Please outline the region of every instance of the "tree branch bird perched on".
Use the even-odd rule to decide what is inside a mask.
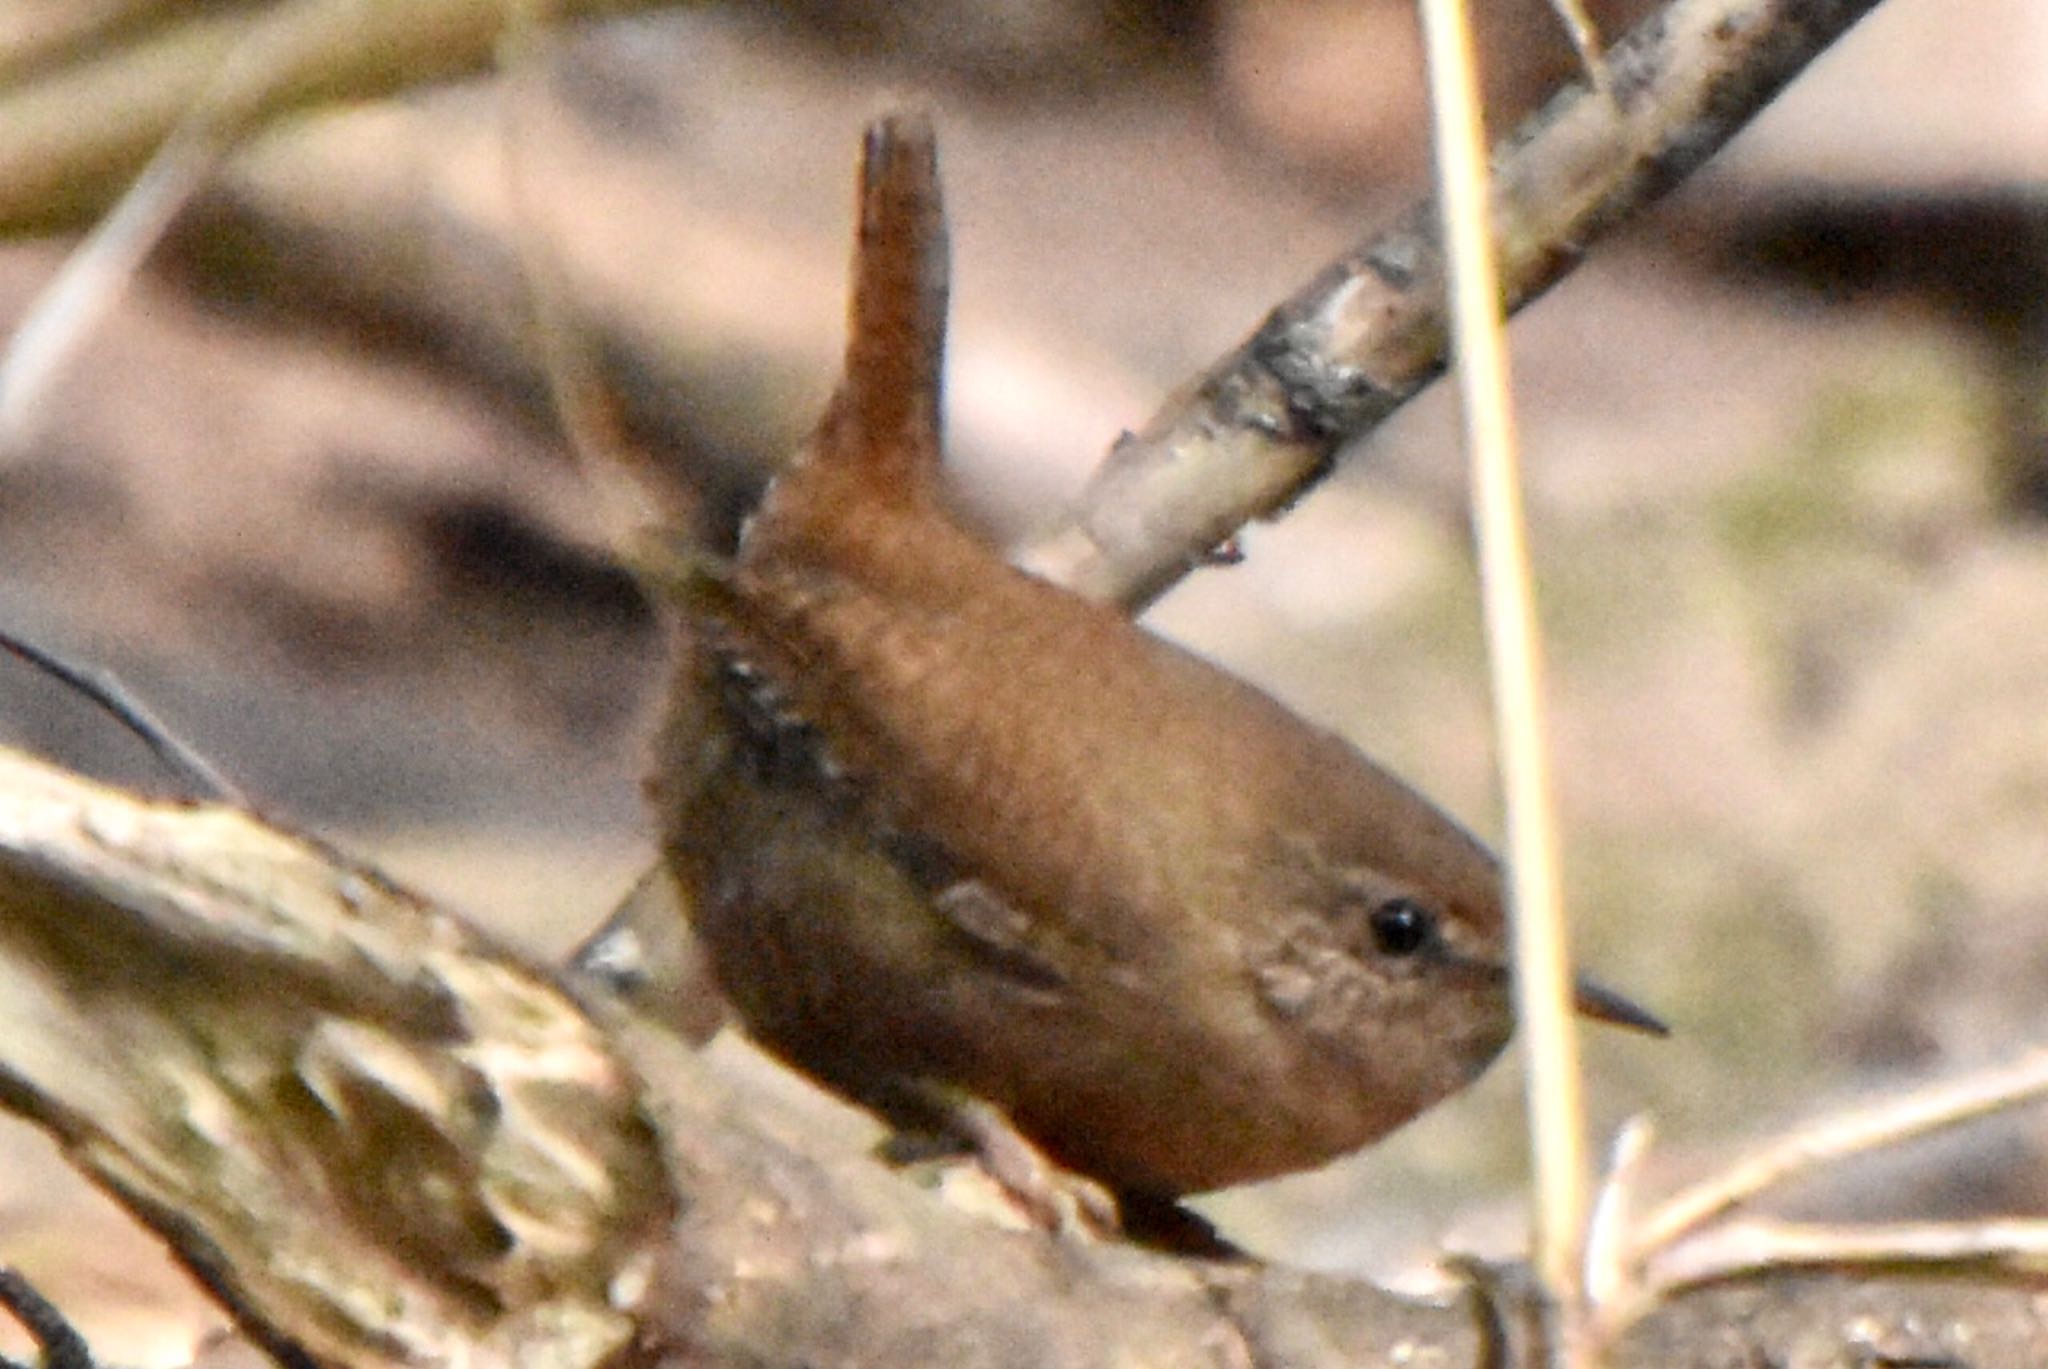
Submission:
[[[774,1054],[903,1126],[945,1129],[992,1108],[1055,1162],[1108,1187],[1130,1212],[1172,1210],[1179,1196],[1314,1166],[1373,1141],[1474,1079],[1511,1035],[1500,873],[1489,851],[1437,808],[1342,740],[1120,614],[1014,569],[947,512],[939,463],[947,250],[932,131],[922,116],[878,120],[866,137],[845,375],[812,439],[763,499],[729,568],[678,570],[669,588],[687,619],[680,678],[654,782],[665,848],[716,981],[752,1037]],[[1655,1021],[1611,992],[1582,985],[1582,1013],[1658,1032]]]

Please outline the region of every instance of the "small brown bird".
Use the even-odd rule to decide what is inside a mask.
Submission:
[[[666,849],[717,982],[756,1041],[833,1088],[908,1126],[943,1126],[959,1104],[991,1105],[1049,1156],[1139,1206],[1313,1166],[1371,1142],[1472,1080],[1499,1052],[1511,1031],[1499,868],[1487,849],[1427,801],[1339,738],[1117,613],[1014,569],[948,513],[940,482],[940,404],[947,256],[932,134],[922,117],[880,119],[867,135],[845,376],[812,440],[762,501],[729,568],[677,574],[688,641],[655,789]],[[1611,993],[1583,985],[1580,1011],[1653,1031],[1655,1021]]]

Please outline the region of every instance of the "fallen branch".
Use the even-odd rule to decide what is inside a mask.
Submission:
[[[534,1369],[782,1363],[995,1366],[1286,1364],[1292,1369],[1518,1366],[1542,1363],[1534,1295],[1510,1277],[1441,1301],[1403,1298],[1362,1282],[1249,1263],[1211,1263],[1022,1226],[970,1169],[935,1190],[913,1183],[761,1082],[716,1077],[677,1038],[582,983],[574,993],[442,910],[330,851],[233,808],[149,802],[0,750],[0,1104],[50,1130],[70,1158],[158,1232],[270,1354],[288,1366],[503,1366]],[[1613,1349],[1615,1369],[1785,1361],[1796,1345],[1955,1354],[1966,1336],[1970,1364],[2036,1364],[2048,1357],[2048,1325],[2030,1282],[1837,1278],[1766,1267],[1743,1286],[1681,1295],[1650,1311]]]
[[[273,1355],[289,1365],[535,1365],[784,1363],[1002,1365],[1285,1363],[1292,1367],[1529,1364],[1527,1296],[1506,1286],[1441,1302],[1401,1298],[1362,1283],[1249,1264],[1216,1264],[1028,1229],[987,1215],[987,1205],[917,1186],[760,1087],[715,1079],[677,1038],[595,995],[586,1006],[460,920],[317,845],[232,808],[147,803],[14,753],[0,752],[0,1103],[51,1130],[73,1161],[151,1224]],[[2023,1362],[2048,1350],[2030,1295],[2005,1287],[1853,1289],[1819,1298],[1803,1275],[1750,1296],[1773,1301],[1770,1336],[1713,1322],[1711,1336],[1676,1355],[1662,1309],[1623,1342],[1616,1365],[1718,1363],[1733,1333],[1775,1356],[1781,1335],[1829,1334],[1840,1305],[1853,1301],[1867,1326],[1874,1296],[1894,1324],[1968,1316],[1983,1362]]]
[[[445,913],[327,850],[234,808],[149,803],[8,752],[0,756],[0,1104],[49,1130],[77,1166],[150,1224],[263,1345],[289,1365],[391,1366],[465,1362],[591,1366],[627,1344],[673,1198],[639,1084],[605,1035],[551,981]]]

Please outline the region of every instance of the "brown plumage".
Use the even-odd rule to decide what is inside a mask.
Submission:
[[[1476,1077],[1511,1033],[1498,870],[1484,847],[1427,801],[1339,738],[1124,617],[1014,569],[947,513],[940,486],[939,436],[946,251],[931,130],[920,117],[879,120],[867,137],[846,374],[810,444],[762,501],[731,568],[677,573],[688,641],[655,788],[666,848],[715,976],[750,1034],[791,1063],[901,1122],[929,1122],[947,1097],[985,1099],[1055,1159],[1127,1196],[1162,1199],[1311,1166],[1370,1142]],[[1581,1006],[1623,1021],[1634,1010],[1590,987]]]

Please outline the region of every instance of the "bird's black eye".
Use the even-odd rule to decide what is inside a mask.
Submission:
[[[1410,898],[1394,898],[1375,908],[1369,916],[1369,925],[1376,948],[1385,955],[1401,957],[1415,954],[1434,941],[1437,933],[1437,917],[1427,908]]]

